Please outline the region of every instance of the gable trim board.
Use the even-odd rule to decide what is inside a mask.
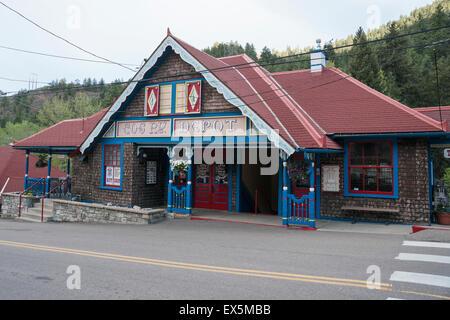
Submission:
[[[140,80],[144,79],[145,74],[156,65],[158,59],[162,57],[167,48],[170,47],[180,56],[182,60],[194,67],[196,71],[202,74],[207,82],[219,92],[230,103],[239,109],[243,114],[249,118],[260,131],[267,132],[268,139],[278,148],[279,148],[289,155],[293,154],[298,146],[294,147],[284,139],[259,116],[250,108],[232,91],[224,84],[216,78],[214,74],[205,67],[175,40],[172,36],[168,35],[144,65],[138,72],[127,87],[113,105],[109,111],[104,116],[81,146],[79,151],[83,154],[93,144],[95,139],[99,136],[104,128],[111,120],[112,115],[116,113],[127,100],[130,95],[134,92]],[[286,130],[286,134],[290,135]],[[295,140],[291,140],[295,143]]]

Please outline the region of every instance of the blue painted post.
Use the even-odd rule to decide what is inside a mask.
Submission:
[[[282,164],[282,160],[280,157],[279,162],[282,165],[279,165],[278,178],[278,216],[281,217],[282,217],[282,210],[283,206],[282,201],[283,183],[283,177]]]
[[[172,212],[173,207],[172,203],[173,197],[173,189],[172,191],[173,181],[172,162],[172,148],[169,148],[169,153],[168,151],[169,159],[169,172],[168,191],[168,195],[167,202],[168,202],[167,206],[168,206],[167,210],[168,212]]]
[[[229,164],[231,165],[228,165],[229,179],[228,186],[229,190],[228,199],[228,212],[232,212],[232,201],[233,183],[233,165]]]
[[[25,191],[28,187],[28,181],[29,165],[29,156],[30,152],[28,149],[26,152],[26,159],[25,168],[24,185],[24,189]]]
[[[433,191],[434,179],[433,160],[431,154],[431,146],[429,141],[427,146],[428,150],[428,162],[429,190],[429,204],[430,210],[429,223],[430,227],[432,225],[433,211]]]
[[[67,181],[68,179],[67,186],[67,190],[70,194],[71,190],[70,176],[71,168],[71,163],[70,156],[68,156],[67,163]]]
[[[283,213],[282,217],[283,221],[283,226],[288,226],[288,188],[287,183],[288,185],[287,168],[287,162],[288,161],[284,160],[282,166],[283,164],[283,192],[282,196],[283,204]]]
[[[46,183],[46,192],[47,194],[50,190],[50,186],[51,168],[52,158],[52,154],[49,150],[48,157],[48,167]]]
[[[320,212],[321,192],[321,174],[320,170],[321,166],[321,155],[319,154],[317,154],[316,166],[315,171],[316,169],[316,196],[315,201],[316,199],[315,214],[316,218],[320,218]]]
[[[310,174],[310,180],[309,207],[309,224],[311,227],[315,227],[315,198],[314,173],[315,167],[314,162],[309,163],[311,167]]]
[[[236,181],[236,212],[240,212],[240,197],[241,179],[241,174],[242,166],[241,164],[237,164]]]
[[[192,193],[192,177],[193,169],[192,158],[188,160],[188,164],[187,183],[187,199],[186,204],[187,214],[191,215],[192,213],[193,191]]]

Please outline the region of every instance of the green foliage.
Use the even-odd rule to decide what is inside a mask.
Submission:
[[[7,122],[4,127],[0,127],[0,145],[7,145],[14,142],[25,138],[37,132],[43,128],[34,123],[27,121],[22,122],[13,123],[11,122]]]
[[[450,187],[450,167],[448,168],[446,168],[445,171],[444,175],[442,179],[442,180],[447,187]]]

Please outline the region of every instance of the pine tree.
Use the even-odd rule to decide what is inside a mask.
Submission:
[[[363,44],[367,41],[367,37],[361,26],[356,33],[353,42],[356,46],[352,47],[350,54],[349,71],[352,76],[374,89],[382,92],[386,92],[386,83],[382,72],[380,72],[380,68],[375,53],[374,53],[370,44]]]

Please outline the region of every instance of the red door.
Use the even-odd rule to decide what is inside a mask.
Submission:
[[[195,165],[195,175],[194,198],[194,208],[202,208],[220,210],[228,210],[229,188],[229,177],[228,166],[219,164],[211,165],[202,164],[202,165]]]

